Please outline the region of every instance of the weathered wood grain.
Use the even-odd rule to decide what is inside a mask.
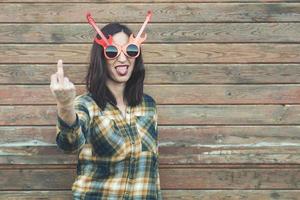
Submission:
[[[27,3],[29,2],[34,3],[45,3],[43,2],[50,3],[48,2],[55,3],[64,3],[68,2],[81,3],[112,3],[110,2],[117,3],[122,3],[120,2],[127,3],[132,3],[141,2],[137,0],[68,0],[70,1],[62,0],[22,0],[22,2]],[[172,3],[193,3],[197,2],[199,3],[218,2],[222,2],[226,3],[233,2],[238,2],[235,0],[180,0],[182,1],[176,0],[143,0],[143,3],[159,3],[163,2]],[[239,0],[239,2],[247,3],[250,2],[261,3],[274,2],[274,0]],[[20,0],[1,0],[1,2],[21,3],[20,2]],[[299,0],[284,0],[284,2],[299,2]],[[282,3],[282,0],[278,1]]]
[[[299,143],[266,143],[268,142],[254,144],[238,145],[233,144],[225,145],[217,145],[201,144],[186,146],[176,146],[170,142],[166,143],[160,143],[159,148],[160,159],[160,164],[174,165],[199,164],[296,164],[300,164],[299,160],[300,156],[299,154],[300,150]],[[50,164],[77,164],[77,156],[74,152],[73,154],[65,153],[54,145],[50,146],[36,142],[35,146],[32,141],[27,141],[20,143],[14,143],[1,145],[0,150],[0,165],[31,164],[31,165]]]
[[[72,194],[71,190],[63,191],[57,191],[53,190],[55,191],[0,191],[0,198],[2,198],[8,200],[34,200],[38,199],[38,200],[42,199],[55,200],[72,200]]]
[[[246,44],[241,44],[145,44],[143,47],[143,57],[145,62],[158,63],[289,63],[300,62],[300,44],[267,44],[253,43]],[[4,44],[0,46],[0,63],[55,63],[59,59],[63,59],[65,63],[88,63],[89,61],[90,44],[35,44],[25,44],[21,45],[13,44]]]
[[[278,200],[276,199],[285,200],[296,200],[298,197],[300,192],[297,190],[226,190],[172,190],[162,190],[163,198],[173,200],[173,199],[196,200],[252,200]]]
[[[164,199],[169,200],[179,199],[190,200],[226,200],[262,200],[296,200],[300,194],[300,190],[162,190],[162,195]],[[72,199],[72,194],[70,190],[65,191],[0,191],[0,198],[11,200],[25,200],[40,199],[59,200],[63,200]]]
[[[300,7],[299,0],[276,1],[242,0],[199,0],[191,1],[163,0],[143,1],[129,0],[123,1],[73,0],[69,1],[61,0],[3,0],[0,4],[0,85],[0,110],[0,185],[0,199],[71,199],[71,185],[74,181],[77,160],[75,154],[65,154],[55,146],[56,107],[49,89],[50,75],[56,71],[56,61],[61,58],[65,61],[65,72],[77,85],[79,94],[84,91],[83,81],[93,35],[93,31],[86,22],[85,13],[89,10],[101,26],[112,21],[124,22],[135,31],[139,28],[149,7],[154,11],[153,21],[147,26],[148,39],[143,48],[147,71],[145,91],[157,99],[159,115],[159,132],[160,172],[164,199],[249,200],[259,199],[264,200],[296,200],[299,195],[300,178],[299,105],[289,105],[299,103],[300,57],[299,33]],[[288,105],[258,105],[260,104],[290,104]]]
[[[300,169],[238,169],[219,169],[209,168],[205,169],[197,168],[194,169],[190,168],[171,168],[167,169],[163,168],[159,170],[162,190],[163,189],[232,189],[299,189]],[[2,178],[0,185],[1,190],[53,190],[57,189],[64,190],[69,189],[75,178],[75,169],[38,169],[34,170],[30,169],[23,169],[21,170],[0,170],[0,174]]]
[[[300,147],[299,138],[299,127],[274,126],[268,127],[237,126],[229,127],[210,126],[206,127],[177,127],[163,126],[159,128],[159,142],[160,164],[197,164],[226,163],[230,164],[245,163],[272,163],[281,164],[288,163],[299,164]],[[46,128],[38,127],[31,128],[25,127],[0,127],[1,138],[5,139],[0,145],[0,164],[76,164],[76,154],[65,154],[55,146],[55,127]]]
[[[216,151],[210,154],[205,154],[199,155],[198,153],[187,155],[180,154],[170,157],[170,155],[163,153],[163,148],[159,151],[162,152],[159,159],[161,164],[172,165],[184,165],[207,164],[211,165],[212,164],[227,164],[231,165],[242,164],[250,166],[256,164],[286,164],[299,165],[300,156],[299,155],[299,150],[292,154],[290,152],[270,153],[264,153],[258,152],[257,154],[255,150],[251,152],[247,151],[247,152],[243,154],[237,151],[229,151],[231,150],[223,151]],[[33,155],[25,156],[24,151],[20,148],[4,148],[5,152],[1,155],[0,160],[1,165],[5,165],[9,164],[12,167],[19,164],[22,165],[26,164],[35,165],[44,165],[49,164],[53,165],[66,164],[77,164],[77,159],[76,155],[65,155],[61,152],[58,154],[48,155]],[[168,148],[167,150],[170,152],[177,148]],[[20,155],[18,155],[18,151],[23,153]],[[272,149],[269,149],[269,152],[272,152]],[[228,166],[224,166],[224,168],[228,168]],[[37,149],[36,147],[31,149]],[[12,152],[11,150],[15,150]]]
[[[160,147],[161,146],[187,147],[191,145],[200,144],[214,147],[225,145],[232,146],[236,145],[252,147],[258,146],[259,143],[261,147],[267,146],[285,144],[300,144],[300,126],[163,126],[161,125],[157,127],[159,132],[158,137]],[[56,130],[55,126],[0,126],[0,138],[1,136],[0,146],[10,145],[12,147],[20,145],[39,145],[43,144],[48,145],[55,144],[55,134]]]
[[[230,42],[234,43],[243,42],[286,42],[288,43],[300,41],[300,23],[218,23],[217,25],[214,23],[188,23],[176,24],[168,23],[166,24],[149,24],[147,27],[147,43],[181,43],[224,42]],[[0,43],[13,43],[17,44],[26,43],[92,43],[95,32],[88,24],[20,24],[0,24]],[[140,25],[136,24],[125,24],[135,32],[136,34],[140,28]],[[102,28],[105,24],[101,23],[97,25]]]
[[[299,169],[299,164],[293,164],[285,163],[287,164],[271,163],[268,164],[264,163],[254,163],[251,165],[244,163],[225,164],[225,163],[219,164],[221,163],[210,164],[212,163],[206,164],[208,163],[202,164],[193,164],[189,163],[185,164],[161,164],[160,162],[159,168],[163,169],[167,169],[171,167],[176,169],[178,168],[182,169],[183,168],[193,168],[193,169],[197,168],[206,169],[210,168],[219,169],[246,169],[244,168],[251,169]],[[77,165],[77,163],[72,163],[70,164],[58,164],[54,165],[44,164],[39,165],[35,164],[13,164],[15,165],[7,164],[1,164],[0,167],[1,170],[21,170],[25,169],[29,170],[48,169],[76,169]]]
[[[290,163],[299,163],[299,150],[299,126],[223,126],[180,126],[159,126],[159,140],[160,163],[165,164],[188,164],[235,163],[275,163],[279,164]],[[56,131],[54,127],[0,127],[0,135],[3,139],[0,144],[0,164],[72,164],[76,163],[76,154],[65,154],[56,147],[55,140]]]
[[[158,110],[161,124],[178,124],[176,123],[193,125],[200,124],[206,125],[211,124],[218,124],[222,125],[227,124],[227,125],[234,124],[236,125],[241,124],[255,125],[260,124],[275,124],[279,125],[296,124],[300,123],[299,112],[299,107],[296,105],[226,105],[210,105],[204,106],[180,105],[176,106],[172,105],[167,105],[163,106],[158,106]]]
[[[156,100],[157,104],[236,104],[300,104],[300,86],[295,84],[291,85],[260,85],[254,84],[256,85],[146,85],[144,89],[146,93],[152,96]],[[0,85],[0,92],[1,100],[0,105],[7,104],[13,105],[23,104],[32,104],[36,105],[43,104],[56,104],[56,101],[52,94],[48,85],[16,85],[12,86]],[[86,85],[76,85],[76,92],[78,96],[86,92]]]
[[[42,3],[13,3],[15,4],[5,3],[1,3],[2,11],[0,14],[0,22],[36,22],[40,23],[51,22],[59,23],[66,22],[86,22],[85,15],[88,11],[92,13],[97,22],[109,22],[113,21],[124,22],[143,22],[146,12],[150,7],[153,12],[152,22],[209,22],[299,22],[300,18],[300,3],[259,3],[219,3],[215,4],[209,3],[178,3],[174,4],[170,3],[159,3],[155,4],[151,3],[115,3],[111,4],[79,3],[64,3],[60,4]]]
[[[236,125],[294,125],[300,123],[300,105],[158,105],[159,125]],[[0,106],[0,125],[54,125],[56,121],[56,106],[41,106],[37,105],[35,106]]]
[[[278,84],[283,83],[296,84],[300,83],[300,64],[175,64],[150,64],[146,63],[145,65],[146,71],[145,84],[226,84],[245,84],[249,83],[262,84]],[[50,64],[0,64],[0,84],[50,84],[50,76],[57,71],[57,65],[52,63]],[[84,78],[83,74],[87,74],[87,64],[64,64],[64,73],[74,84],[85,84]]]

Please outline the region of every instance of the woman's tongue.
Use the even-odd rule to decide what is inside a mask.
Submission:
[[[129,66],[125,65],[120,65],[116,67],[116,70],[119,75],[122,76],[126,75],[128,71],[128,68],[127,67]]]

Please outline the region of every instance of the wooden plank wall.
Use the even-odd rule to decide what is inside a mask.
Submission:
[[[144,19],[147,9],[152,9],[154,14],[152,22],[147,29],[148,39],[143,48],[147,71],[145,83],[146,92],[153,96],[158,103],[159,121],[159,142],[161,183],[164,199],[238,200],[299,199],[300,191],[300,86],[300,0],[271,1],[267,0],[186,0],[182,1],[166,0],[125,1],[117,0],[0,0],[0,116],[0,199],[71,199],[70,188],[75,176],[76,155],[63,154],[55,145],[56,105],[49,88],[51,74],[56,71],[56,63],[59,58],[64,59],[66,76],[76,84],[78,94],[84,93],[84,80],[92,38],[91,29],[85,19],[85,12],[90,11],[100,26],[112,21],[120,21],[137,31]]]

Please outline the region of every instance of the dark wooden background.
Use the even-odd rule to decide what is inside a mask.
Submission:
[[[1,0],[0,5],[0,175],[0,199],[71,199],[70,189],[75,177],[76,155],[63,154],[55,145],[56,104],[49,88],[50,75],[56,72],[56,61],[63,58],[65,74],[76,86],[78,95],[85,91],[84,81],[93,34],[93,29],[86,23],[85,12],[90,11],[100,26],[113,21],[123,22],[136,32],[144,20],[147,9],[152,9],[154,15],[151,22],[147,28],[148,38],[143,47],[143,54],[146,65],[145,92],[153,96],[158,104],[160,169],[161,183],[164,199],[238,200],[242,199],[251,200],[284,199],[295,200],[300,199],[300,105],[300,0],[271,1],[243,0],[147,0],[143,1],[127,0],[68,0]]]

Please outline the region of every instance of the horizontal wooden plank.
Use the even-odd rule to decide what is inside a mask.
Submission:
[[[287,189],[298,189],[299,187],[300,169],[290,170],[286,170],[282,169],[278,170],[274,169],[270,170],[265,170],[253,169],[249,170],[237,169],[209,169],[205,170],[191,169],[186,170],[182,169],[160,169],[161,178],[161,182],[162,188],[171,189],[185,189],[183,188],[196,189],[209,188],[216,189],[220,188],[229,189],[271,189],[275,188],[280,189],[286,188]]]
[[[149,94],[156,100],[157,104],[258,104],[295,104],[299,103],[300,95],[300,86],[295,84],[291,85],[259,85],[254,85],[145,85],[145,93]],[[4,85],[0,85],[0,95],[2,98],[0,105],[7,104],[11,105],[26,104],[32,104],[36,105],[41,104],[56,104],[56,101],[53,95],[50,91],[49,85],[15,85],[11,86]],[[78,96],[86,92],[86,87],[83,85],[76,85],[76,92]]]
[[[300,121],[299,115],[299,111],[300,107],[296,105],[228,105],[210,105],[204,106],[180,105],[176,106],[172,105],[165,105],[163,106],[158,106],[158,109],[160,124],[188,124],[192,125],[201,124],[205,125],[214,124],[237,124],[235,125],[242,124],[254,125],[261,124],[275,124],[279,125],[288,124],[298,124]]]
[[[251,165],[256,164],[296,164],[300,164],[299,160],[300,158],[298,150],[295,154],[287,153],[272,153],[272,149],[269,149],[270,154],[262,153],[255,153],[255,149],[251,152],[247,152],[243,154],[239,153],[232,154],[233,151],[215,151],[214,154],[192,154],[188,156],[180,154],[178,155],[172,156],[162,153],[161,154],[159,159],[161,164],[172,165],[184,165],[188,164],[192,165],[199,164],[228,164],[232,165],[241,164],[247,164]],[[7,164],[11,165],[11,167],[17,164],[24,165],[24,164],[37,165],[42,165],[49,164],[53,165],[60,164],[77,164],[77,159],[75,155],[63,155],[63,153],[48,155],[49,154],[38,155],[34,155],[26,156],[22,153],[21,155],[16,155],[19,153],[18,150],[12,148],[6,148],[4,154],[11,154],[9,155],[0,155],[0,164]],[[170,148],[170,152],[176,148]],[[24,152],[21,148],[19,148],[21,152]],[[31,149],[35,150],[38,148],[33,148]],[[164,152],[161,149],[160,152]],[[15,151],[10,151],[12,149]]]
[[[294,126],[290,127],[286,126],[268,126],[262,127],[258,126],[242,126],[222,127],[216,126],[183,127],[159,126],[159,141],[160,163],[165,164],[189,164],[205,163],[299,163],[299,142],[300,138],[299,133],[300,126]],[[76,159],[75,154],[71,155],[65,155],[55,147],[55,127],[0,127],[0,135],[2,139],[0,145],[0,164],[65,164],[76,163]]]
[[[143,56],[145,62],[158,63],[250,63],[283,63],[300,62],[300,44],[270,44],[250,43],[248,44],[244,43],[242,44],[145,44],[143,47]],[[0,46],[0,63],[52,63],[57,62],[58,59],[63,59],[65,63],[88,63],[89,61],[90,44],[30,44],[23,45],[13,44],[4,44]]]
[[[299,189],[300,169],[213,169],[215,168],[205,169],[198,168],[192,169],[188,169],[180,168],[176,169],[172,168],[166,169],[163,168],[158,171],[160,171],[161,188],[164,189],[291,189]],[[56,190],[65,190],[70,189],[75,177],[75,169],[39,169],[35,170],[29,169],[24,169],[20,170],[0,170],[0,174],[2,178],[0,185],[1,190]]]
[[[2,148],[6,151],[2,151],[0,157],[0,164],[8,164],[12,166],[20,164],[22,165],[26,164],[37,165],[44,165],[48,164],[52,165],[63,164],[76,164],[78,160],[76,155],[72,154],[68,155],[64,154],[63,153],[62,151],[58,151],[57,148],[53,147],[49,151],[49,148],[31,148],[32,147],[26,148]],[[37,155],[32,155],[34,154],[27,156],[23,154],[26,154],[30,148],[31,149],[36,154],[36,150],[39,149],[39,152],[44,150],[44,154]],[[48,154],[52,149],[53,150],[52,152],[56,150],[57,153]]]
[[[294,125],[300,123],[300,105],[159,105],[157,106],[159,118],[158,122],[161,125],[227,125],[262,125],[266,124],[271,125]],[[0,106],[0,125],[54,125],[56,122],[57,111],[56,110],[56,106]]]
[[[149,24],[147,31],[147,42],[173,43],[206,42],[231,42],[235,43],[242,42],[300,42],[300,23],[217,23],[190,23],[184,24]],[[14,43],[18,44],[25,43],[91,43],[95,33],[89,24],[0,24],[0,43]],[[136,34],[141,25],[133,24],[127,24]],[[105,24],[100,23],[98,26],[102,28]]]
[[[300,64],[183,64],[157,64],[145,64],[146,71],[145,84],[186,84],[190,83],[195,84],[217,84],[262,83],[260,84],[269,83],[277,84],[284,83],[300,83]],[[56,64],[0,64],[0,84],[50,84],[50,78],[51,74],[56,72],[57,68]],[[64,64],[64,73],[74,84],[86,84],[82,75],[87,73],[87,65],[77,64]]]
[[[186,200],[194,200],[198,199],[205,200],[224,200],[228,199],[233,200],[258,200],[256,199],[263,200],[278,200],[276,199],[284,200],[295,199],[299,196],[300,192],[299,190],[162,190],[162,194],[163,198],[168,200],[179,199],[183,197]],[[1,192],[0,195],[1,197]]]
[[[160,164],[170,165],[201,164],[282,164],[300,164],[300,150],[299,143],[266,143],[268,142],[254,144],[240,145],[236,145],[232,144],[228,145],[204,145],[199,144],[187,146],[178,146],[180,147],[172,146],[172,142],[164,142],[166,143],[159,142]],[[18,164],[29,164],[33,165],[50,164],[77,164],[77,156],[75,153],[71,154],[64,154],[64,152],[54,145],[50,146],[47,146],[38,142],[34,147],[31,140],[30,142],[16,143],[1,145],[0,150],[0,164],[7,164],[11,165]]]
[[[32,190],[45,189],[49,190],[58,189],[62,190],[65,189],[70,189],[73,182],[75,178],[76,173],[76,169],[62,169],[32,170],[28,170],[24,169],[22,170],[0,170],[1,175],[6,177],[0,183],[0,191],[9,190]]]
[[[159,142],[160,164],[197,164],[228,163],[232,164],[245,163],[263,163],[284,164],[288,163],[299,164],[300,157],[299,126],[294,126],[290,127],[286,126],[268,126],[262,127],[242,126],[238,127],[234,126],[230,127],[211,126],[189,127],[181,127],[159,126]],[[65,154],[55,146],[55,127],[0,127],[0,135],[2,139],[0,146],[0,164],[76,164],[76,154]]]
[[[161,162],[159,168],[164,169],[170,169],[168,168],[176,169],[178,168],[182,169],[186,169],[190,168],[195,169],[195,168],[200,169],[209,169],[213,168],[218,169],[268,169],[299,169],[299,164],[290,164],[288,163],[282,164],[276,163],[278,164],[254,163],[250,165],[248,163],[244,163],[232,164],[233,163],[225,164],[218,164],[220,163],[212,164],[189,164],[191,163],[183,164],[161,164]],[[76,169],[77,162],[73,164],[54,164],[56,165],[42,164],[37,165],[35,164],[1,164],[0,166],[0,170],[21,170],[25,169],[30,170],[28,169],[34,170],[43,169],[41,170],[48,169]]]
[[[196,144],[209,146],[213,147],[224,146],[232,147],[236,146],[255,147],[266,147],[274,145],[281,146],[296,144],[300,143],[300,126],[160,126],[158,128],[159,134],[158,138],[159,142],[159,146],[178,147],[188,147]],[[8,146],[15,147],[19,146],[50,145],[55,144],[55,133],[56,131],[55,126],[0,126],[0,138],[1,136],[0,146]]]
[[[47,3],[51,2],[52,3],[64,3],[68,2],[81,3],[128,3],[139,3],[142,1],[138,0],[90,0],[68,0],[70,1],[62,0],[21,0],[23,1],[17,0],[1,0],[1,2],[6,3],[6,2],[17,3],[23,2],[24,3],[42,3],[46,2]],[[191,2],[192,3],[199,2],[197,3],[220,2],[225,2],[223,3],[230,2],[237,2],[237,0],[180,0],[182,1],[176,0],[143,0],[143,3],[149,3],[147,2],[154,3],[161,3],[165,2],[170,3],[183,3],[183,2],[187,3]],[[245,2],[243,3],[254,2],[258,3],[261,2],[272,2],[275,0],[239,0],[239,2]],[[300,2],[299,0],[284,0],[283,3],[290,2]]]
[[[72,200],[72,194],[71,190],[67,190],[69,191],[0,191],[0,198],[10,200],[32,200],[39,199],[58,200]]]
[[[275,145],[282,146],[285,144],[300,144],[299,126],[159,126],[159,146],[169,146],[186,147],[191,146],[197,144],[202,144],[207,146],[211,145],[211,147],[218,147],[218,145],[230,146],[234,147],[235,145],[239,146],[258,147],[263,147]]]
[[[300,194],[300,190],[162,190],[162,195],[164,199],[168,200],[179,199],[184,197],[185,200],[194,200],[198,199],[205,200],[218,200],[222,199],[239,200],[243,199],[244,200],[278,200],[280,197],[280,200],[287,200],[296,199]],[[39,199],[60,200],[72,199],[72,193],[70,189],[66,191],[0,191],[0,198],[11,200],[26,200]]]
[[[8,3],[1,3],[2,12],[0,14],[0,22],[51,22],[86,22],[85,13],[88,11],[92,13],[97,22],[109,22],[113,21],[126,22],[142,22],[149,7],[153,12],[152,22],[164,22],[296,22],[300,20],[300,3],[259,3],[219,3],[215,4],[211,3],[160,3],[156,4],[150,3],[120,3],[106,4],[84,3],[65,3],[61,4],[45,3],[16,3],[12,4]]]

